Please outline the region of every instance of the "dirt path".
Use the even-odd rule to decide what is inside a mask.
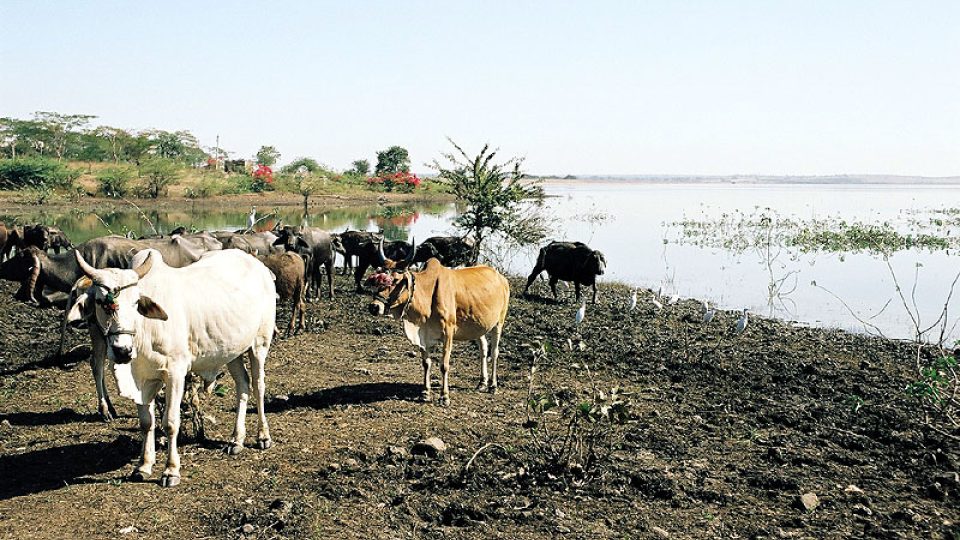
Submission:
[[[700,304],[686,301],[658,313],[644,301],[633,314],[625,311],[626,289],[604,289],[598,306],[589,306],[581,332],[585,350],[564,347],[577,305],[519,298],[516,283],[503,347],[499,395],[479,393],[477,351],[471,344],[455,350],[450,409],[419,402],[421,366],[393,320],[371,318],[365,311],[366,298],[350,293],[309,305],[309,333],[277,342],[268,361],[268,416],[276,445],[267,451],[249,449],[233,458],[219,450],[231,432],[233,387],[225,380],[226,395],[205,397],[205,408],[218,422],[207,427],[213,442],[183,444],[183,483],[174,489],[125,481],[140,446],[132,402],[116,398],[122,417],[108,425],[97,420],[92,379],[80,349],[67,361],[53,358],[58,314],[11,302],[13,286],[3,283],[0,294],[0,538],[662,538],[956,538],[960,533],[960,486],[946,473],[960,470],[959,448],[919,429],[903,389],[910,372],[894,361],[907,353],[899,344],[844,333],[794,328],[782,322],[754,319],[743,336],[728,335],[736,315],[721,312],[709,327],[683,320],[696,320]],[[620,387],[632,393],[634,415],[597,477],[546,474],[535,467],[525,413],[530,354],[524,344],[543,338],[556,346],[539,367],[538,389],[566,387],[572,395],[592,386]],[[409,455],[415,441],[439,436],[448,446],[438,459]],[[463,465],[480,446],[493,442],[501,446],[478,457],[469,475],[461,476]],[[819,506],[805,511],[798,498],[815,492]],[[338,278],[338,291],[350,290],[346,279]],[[84,344],[84,335],[75,331],[73,344]],[[248,416],[248,433],[254,433],[254,416]]]

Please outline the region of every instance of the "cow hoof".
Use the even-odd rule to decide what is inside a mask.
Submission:
[[[490,394],[494,394],[494,395],[498,393],[498,387],[494,385],[489,387],[488,391]]]
[[[449,407],[450,405],[450,398],[447,396],[441,396],[439,400],[438,399],[438,404],[443,407]]]
[[[224,452],[229,455],[234,456],[239,455],[243,449],[243,445],[239,444],[231,443],[224,448]]]
[[[149,478],[150,474],[140,470],[135,470],[129,475],[129,480],[135,482],[143,482]]]
[[[164,475],[161,479],[161,487],[172,487],[177,486],[180,482],[180,477],[171,475]]]
[[[484,392],[489,391],[489,389],[488,385],[482,382],[477,384],[476,390],[480,392]]]
[[[107,423],[111,423],[114,418],[108,411],[101,411],[100,414],[100,418],[102,422]]]
[[[271,439],[265,439],[261,440],[257,440],[257,448],[261,450],[265,450],[270,448],[274,445],[273,444]]]
[[[432,396],[430,392],[422,392],[420,398],[421,402],[428,402],[432,401]]]

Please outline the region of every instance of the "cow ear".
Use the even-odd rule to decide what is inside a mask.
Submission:
[[[298,247],[302,247],[309,250],[309,246],[303,238],[298,238],[297,243]]]
[[[168,317],[165,311],[149,297],[141,295],[138,301],[138,312],[146,318],[156,319],[166,321]]]
[[[88,293],[84,293],[79,295],[74,303],[68,311],[66,320],[67,324],[72,324],[80,321],[86,319],[89,313],[87,306],[89,301],[89,297]]]
[[[285,243],[285,239],[279,237],[271,244],[275,246],[277,245],[281,245]]]

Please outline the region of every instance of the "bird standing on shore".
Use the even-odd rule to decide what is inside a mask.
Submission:
[[[629,308],[630,311],[634,311],[637,305],[637,292],[638,291],[634,290],[631,297],[630,301]]]
[[[704,324],[709,323],[713,320],[715,313],[715,309],[710,307],[709,301],[704,301],[703,304],[704,312],[702,321]]]
[[[247,222],[247,229],[251,231],[256,221],[256,206],[253,206],[251,212],[248,217]]]
[[[586,305],[585,299],[581,307],[577,311],[575,317],[575,321],[578,326],[581,323],[585,317]]]
[[[748,308],[744,308],[741,316],[737,322],[735,330],[735,334],[741,334],[745,329],[747,325],[748,321]]]

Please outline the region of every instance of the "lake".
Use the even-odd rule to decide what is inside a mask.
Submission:
[[[802,220],[842,219],[849,222],[886,223],[906,231],[936,211],[952,205],[960,190],[946,186],[890,185],[676,184],[624,181],[556,182],[545,186],[549,196],[543,211],[553,219],[555,239],[580,240],[605,253],[609,269],[603,280],[615,280],[658,291],[664,296],[695,297],[726,309],[748,308],[756,313],[814,325],[864,331],[864,319],[888,337],[912,338],[915,326],[903,302],[918,314],[921,327],[932,324],[940,315],[960,265],[950,250],[905,249],[892,254],[887,262],[880,254],[807,251],[780,245],[734,249],[711,243],[690,243],[676,223],[686,220],[718,220],[727,214],[771,212],[780,217]],[[350,229],[385,230],[389,238],[420,239],[450,232],[450,220],[457,214],[454,204],[439,204],[318,210],[309,217],[309,224],[335,231]],[[75,242],[110,233],[151,234],[152,230],[138,213],[125,211],[102,215],[78,211],[17,217],[19,221],[39,221],[60,225]],[[162,233],[180,225],[209,230],[233,230],[245,225],[249,207],[196,211],[187,208],[146,213]],[[508,272],[525,276],[534,264],[536,248],[500,253],[497,263]],[[274,213],[286,223],[300,224],[301,218],[298,208],[260,206],[259,216]],[[956,338],[957,307],[951,299],[947,327]],[[549,294],[545,280],[533,287],[540,294]],[[261,222],[265,228],[274,225],[276,217]],[[650,295],[641,295],[641,302],[649,302]],[[897,292],[896,283],[900,285],[903,301]]]

